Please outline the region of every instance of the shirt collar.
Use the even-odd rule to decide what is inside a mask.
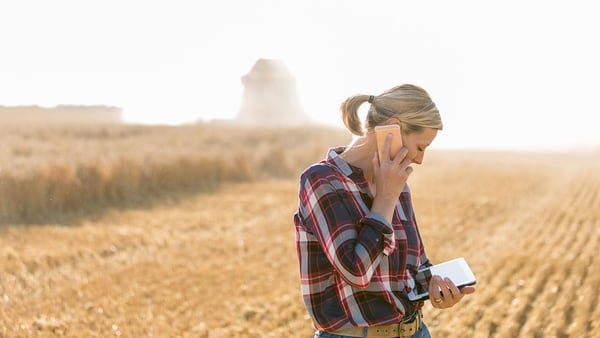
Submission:
[[[345,147],[337,147],[335,148],[330,148],[328,152],[326,160],[334,165],[339,168],[344,175],[349,176],[354,173],[358,173],[362,170],[351,165],[340,155],[345,149]]]

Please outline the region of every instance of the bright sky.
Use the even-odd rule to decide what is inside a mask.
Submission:
[[[502,148],[515,150],[600,147],[598,96],[600,74],[598,36],[600,26],[594,1],[428,1],[224,0],[214,1],[52,0],[0,1],[0,105],[106,104],[123,107],[126,120],[149,123],[179,123],[212,118],[232,118],[237,114],[243,90],[240,77],[248,72],[258,58],[278,58],[286,64],[296,79],[303,107],[314,121],[342,126],[338,106],[345,98],[355,93],[376,94],[401,83],[415,83],[427,89],[442,112],[445,127],[433,145],[440,148]]]

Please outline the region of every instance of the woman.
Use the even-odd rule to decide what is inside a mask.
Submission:
[[[357,95],[348,98],[341,106],[342,118],[347,128],[358,137],[347,147],[330,149],[325,160],[311,166],[301,173],[299,191],[299,207],[294,216],[303,300],[316,328],[315,337],[430,337],[428,329],[422,321],[421,308],[424,302],[410,302],[407,295],[415,286],[415,273],[421,267],[430,265],[425,253],[412,207],[410,192],[406,182],[412,171],[411,164],[422,164],[425,150],[443,127],[439,112],[426,91],[417,86],[405,84],[386,91],[379,96]],[[429,284],[432,306],[436,308],[449,308],[461,300],[464,294],[475,292],[473,287],[457,288],[450,280],[434,276]],[[401,124],[403,147],[398,153],[378,158],[374,126],[394,123]],[[358,116],[359,106],[366,102],[370,103],[364,130]],[[391,139],[389,134],[383,146],[383,154],[389,154]]]

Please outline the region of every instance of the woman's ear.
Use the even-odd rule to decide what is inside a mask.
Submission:
[[[401,125],[401,123],[399,119],[395,117],[391,117],[387,119],[385,124],[389,125],[392,124],[396,124]]]

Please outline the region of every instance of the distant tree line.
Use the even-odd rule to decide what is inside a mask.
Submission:
[[[60,105],[53,107],[42,107],[33,105],[31,106],[0,106],[0,123],[14,123],[18,124],[41,123],[91,123],[95,124],[102,123],[122,123],[122,109],[118,107],[99,105]]]

